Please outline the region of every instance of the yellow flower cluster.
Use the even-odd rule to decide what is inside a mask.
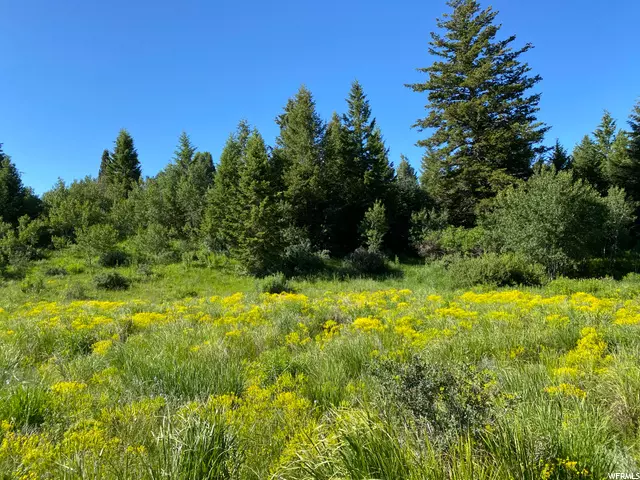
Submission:
[[[566,383],[561,383],[560,385],[547,387],[546,386],[545,391],[551,395],[563,395],[569,397],[573,397],[582,398],[586,397],[587,393],[583,390],[576,386],[572,384]]]

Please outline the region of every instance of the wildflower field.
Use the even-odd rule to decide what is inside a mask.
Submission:
[[[161,300],[115,293],[98,300],[54,300],[8,294],[0,298],[0,478],[41,479],[73,478],[198,479],[510,479],[560,479],[605,478],[610,472],[639,470],[640,453],[640,283],[608,283],[602,289],[592,280],[592,294],[562,287],[533,290],[434,291],[423,286],[408,288],[398,285],[341,282],[299,285],[296,293],[266,294],[247,288],[242,292]]]

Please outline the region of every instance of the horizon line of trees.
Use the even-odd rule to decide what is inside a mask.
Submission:
[[[223,253],[237,259],[251,274],[262,275],[278,272],[301,274],[314,269],[327,255],[371,261],[384,253],[403,256],[477,255],[487,252],[522,254],[543,266],[553,275],[575,269],[582,259],[600,257],[613,260],[636,246],[639,233],[635,226],[640,198],[640,101],[632,108],[628,130],[621,129],[606,110],[600,124],[569,153],[558,140],[552,148],[542,144],[549,127],[536,119],[541,94],[530,91],[542,80],[521,57],[534,46],[514,47],[515,35],[500,39],[495,10],[481,7],[477,0],[449,0],[450,11],[437,20],[438,31],[433,33],[428,50],[436,60],[422,71],[426,81],[406,86],[427,97],[426,116],[412,125],[426,135],[417,144],[425,148],[420,177],[403,155],[395,169],[362,85],[354,80],[347,98],[346,111],[325,121],[318,115],[312,93],[303,85],[275,119],[280,131],[273,146],[267,146],[259,131],[243,120],[229,137],[216,164],[209,152],[200,152],[183,131],[171,162],[154,177],[143,178],[133,136],[123,128],[110,149],[103,150],[97,178],[89,177],[66,184],[61,180],[40,199],[24,186],[10,157],[0,151],[0,270],[13,256],[34,258],[46,248],[105,241],[97,250],[111,250],[120,241],[147,257],[203,251]]]

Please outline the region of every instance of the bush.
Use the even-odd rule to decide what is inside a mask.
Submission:
[[[100,266],[111,268],[123,266],[128,265],[130,260],[129,255],[125,252],[121,250],[111,250],[101,254],[98,262]]]
[[[127,278],[116,272],[109,272],[97,275],[94,279],[94,281],[96,288],[104,290],[125,290],[129,289],[130,285],[130,280]]]
[[[385,235],[388,233],[389,228],[386,216],[386,210],[384,205],[381,201],[377,200],[372,207],[371,207],[366,211],[365,216],[361,224],[361,229],[365,238],[368,250],[377,252],[382,250]]]
[[[429,231],[425,233],[421,238],[415,241],[414,246],[421,257],[426,258],[438,258],[447,255],[451,255],[458,254],[466,256],[470,255],[475,256],[481,254],[483,249],[484,230],[479,227],[469,229],[461,227],[456,227],[450,226],[441,230]]]
[[[178,254],[172,249],[170,239],[170,231],[165,227],[159,224],[151,223],[144,229],[140,229],[136,235],[130,241],[130,245],[135,261],[139,263],[155,263],[159,264],[170,263],[178,260]]]
[[[285,275],[281,273],[278,273],[273,275],[266,277],[260,282],[260,289],[262,293],[277,294],[285,292],[289,292],[293,291]]]
[[[20,285],[21,291],[24,293],[40,293],[45,290],[46,286],[43,278],[39,276],[29,276],[22,281]]]
[[[374,373],[381,378],[385,390],[402,406],[412,413],[418,424],[424,427],[431,433],[430,438],[436,442],[447,443],[457,438],[459,434],[470,434],[478,437],[486,431],[510,405],[508,397],[500,392],[494,377],[487,371],[482,371],[473,366],[467,365],[427,364],[417,357],[413,357],[408,363],[389,361],[380,364]]]
[[[85,300],[89,298],[87,294],[86,289],[84,285],[79,283],[70,283],[66,288],[63,293],[63,298],[68,301],[79,300]]]
[[[67,275],[68,274],[67,270],[63,267],[57,267],[53,266],[48,268],[44,272],[46,276],[55,277],[62,277]]]
[[[386,259],[382,253],[375,251],[370,251],[362,247],[357,249],[352,253],[347,256],[343,262],[343,268],[347,274],[358,276],[363,275],[380,275],[388,272],[388,267],[386,261]]]
[[[623,192],[614,189],[610,191],[611,198],[603,197],[589,185],[574,179],[571,172],[542,171],[517,188],[509,188],[498,195],[490,211],[482,220],[488,235],[489,243],[494,251],[520,253],[545,266],[552,276],[573,271],[581,260],[606,253],[613,255],[624,240],[633,219],[632,208],[626,201]]]
[[[541,265],[531,261],[522,255],[514,254],[501,254],[489,253],[478,257],[461,257],[453,258],[447,268],[456,285],[461,288],[465,288],[480,284],[490,284],[498,286],[533,285],[543,285],[547,279],[545,268]]]
[[[310,241],[306,240],[286,247],[282,259],[282,266],[289,276],[303,276],[313,274],[322,270],[325,266],[324,259],[329,256],[321,252],[316,252],[312,247]]]
[[[113,251],[117,241],[117,231],[111,225],[105,224],[101,224],[76,230],[77,249],[85,256],[88,263],[91,264],[92,259],[96,256],[100,256],[107,252]]]

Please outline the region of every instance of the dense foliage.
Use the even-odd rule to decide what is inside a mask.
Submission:
[[[426,81],[408,86],[426,98],[426,116],[413,125],[428,135],[417,143],[425,148],[420,175],[402,154],[395,169],[362,83],[352,82],[342,114],[335,112],[327,122],[318,114],[312,92],[303,85],[286,103],[275,121],[279,130],[273,146],[269,146],[259,131],[243,120],[228,139],[217,163],[209,152],[199,150],[184,131],[169,164],[155,176],[145,178],[132,133],[122,128],[110,149],[103,149],[96,178],[90,177],[66,183],[61,179],[40,199],[24,186],[14,163],[0,149],[0,269],[6,277],[25,275],[30,261],[68,247],[83,256],[87,265],[154,264],[180,262],[213,265],[212,258],[232,259],[243,272],[256,276],[373,275],[389,273],[390,259],[401,261],[422,258],[458,272],[471,268],[466,280],[509,282],[526,274],[502,277],[491,273],[527,262],[544,267],[546,275],[625,274],[639,265],[637,219],[640,213],[640,103],[634,108],[625,131],[606,110],[599,125],[569,153],[558,140],[549,148],[542,142],[549,127],[536,120],[541,93],[536,89],[541,79],[523,59],[533,45],[518,46],[514,35],[502,36],[497,12],[475,0],[449,0],[450,11],[437,21],[428,50],[436,61],[419,71],[427,75]]]

